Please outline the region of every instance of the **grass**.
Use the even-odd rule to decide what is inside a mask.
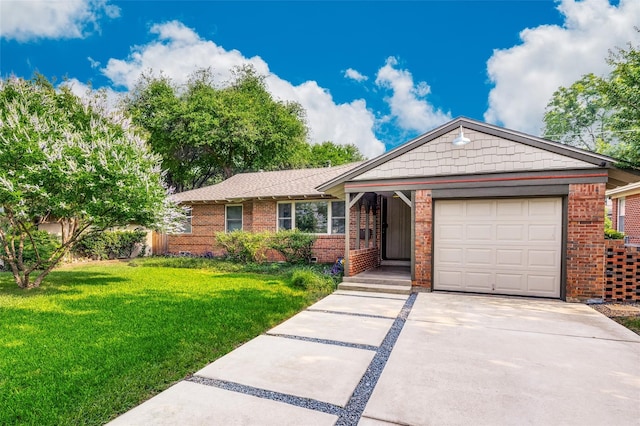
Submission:
[[[617,322],[618,322],[627,328],[633,331],[638,334],[640,334],[640,317],[636,316],[631,316],[629,317],[620,317],[612,318]]]
[[[278,266],[250,266],[248,272],[239,266],[202,259],[151,259],[127,264],[78,266],[53,271],[41,288],[26,291],[17,288],[10,274],[0,272],[0,425],[18,424],[103,424],[296,313],[323,294],[290,284],[291,270]]]

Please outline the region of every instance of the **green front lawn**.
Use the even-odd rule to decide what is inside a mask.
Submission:
[[[152,260],[137,262],[139,267],[124,264],[71,267],[54,271],[39,290],[19,290],[9,273],[0,273],[0,424],[103,424],[240,345],[296,313],[312,302],[309,291],[293,288],[288,282],[288,275],[276,267],[270,273],[222,272],[212,263],[202,263],[195,269],[156,266],[164,263]]]

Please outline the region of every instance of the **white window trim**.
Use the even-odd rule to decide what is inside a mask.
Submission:
[[[228,207],[241,207],[241,226],[240,230],[244,230],[244,209],[243,204],[226,204],[225,207],[225,218],[224,223],[225,233],[229,233],[228,228],[228,218],[227,211]]]
[[[191,207],[189,207],[185,209],[185,213],[189,212],[184,216],[189,219],[188,220],[189,224],[189,230],[188,232],[183,230],[184,231],[177,232],[173,235],[191,235],[193,232],[193,207],[189,206]]]
[[[618,204],[617,213],[616,223],[616,227],[619,232],[624,232],[624,228],[623,226],[621,230],[621,223],[620,218],[622,217],[623,218],[623,222],[625,222],[626,216],[626,199],[625,197],[621,197],[617,199]]]
[[[277,202],[276,211],[276,230],[280,231],[279,222],[279,204],[291,204],[292,206],[291,212],[292,230],[296,230],[295,211],[295,203],[322,202],[326,202],[328,205],[327,212],[327,232],[323,233],[311,233],[314,235],[325,235],[329,236],[331,235],[342,236],[346,233],[340,233],[332,234],[331,231],[333,215],[332,214],[332,202],[341,202],[345,203],[345,217],[344,215],[345,223],[348,218],[347,213],[348,209],[344,200],[338,199],[299,199],[293,200],[282,200]]]

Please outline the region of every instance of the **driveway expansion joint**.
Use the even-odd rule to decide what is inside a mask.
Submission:
[[[299,407],[334,415],[340,416],[345,408],[330,403],[319,401],[314,399],[301,397],[245,385],[229,381],[214,379],[194,375],[184,380],[191,382],[207,386],[214,387],[225,390],[244,394],[260,398],[285,403]]]
[[[377,346],[361,344],[340,341],[325,339],[315,338],[286,334],[266,333],[267,336],[278,337],[296,340],[318,343],[330,345],[346,347],[365,350],[372,351],[377,351],[378,347]]]

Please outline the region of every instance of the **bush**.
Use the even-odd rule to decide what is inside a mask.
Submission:
[[[306,290],[314,297],[322,296],[331,293],[335,286],[333,279],[320,273],[311,268],[305,268],[298,268],[293,271],[291,277],[291,285],[298,288]]]
[[[605,229],[604,233],[605,235],[605,239],[609,239],[614,240],[624,239],[625,234],[616,230],[612,229]]]
[[[268,243],[269,247],[279,252],[285,259],[288,263],[302,263],[309,262],[312,255],[312,247],[317,238],[315,235],[301,232],[298,230],[283,230],[276,233],[271,237]]]
[[[269,233],[257,233],[237,230],[229,233],[219,232],[215,235],[216,241],[226,252],[228,258],[232,261],[246,263],[253,262],[262,263],[266,258],[266,251],[268,247],[267,242],[270,237]]]
[[[75,254],[83,257],[87,257],[95,260],[99,260],[121,258],[130,258],[138,247],[143,246],[147,233],[144,231],[103,231],[88,234],[81,239],[74,249]]]

